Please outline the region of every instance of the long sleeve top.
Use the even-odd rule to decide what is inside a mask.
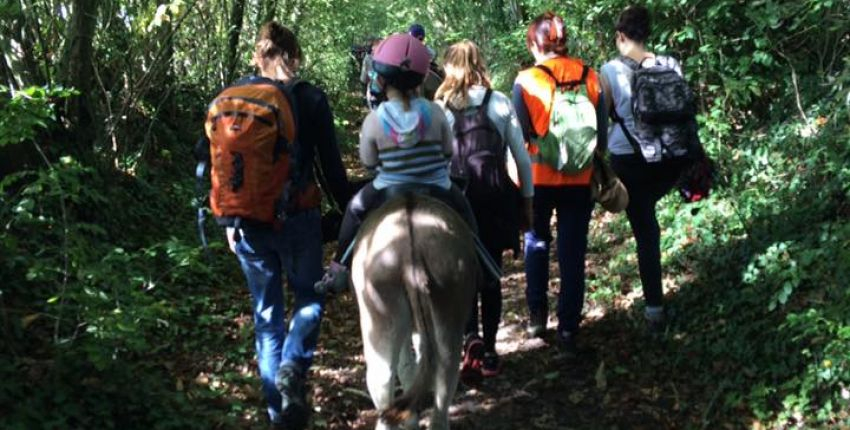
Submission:
[[[531,160],[525,147],[525,141],[518,117],[509,98],[499,91],[493,91],[487,109],[487,116],[500,134],[508,149],[509,160],[508,158],[509,170],[511,163],[515,164],[521,189],[522,196],[528,198],[534,196],[531,168]],[[477,85],[470,88],[468,92],[468,109],[480,106],[484,99],[487,89],[483,86]],[[450,130],[453,126],[455,119],[451,110],[442,105]]]

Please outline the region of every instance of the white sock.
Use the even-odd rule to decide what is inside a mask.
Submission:
[[[652,321],[659,321],[664,319],[664,310],[663,306],[647,306],[645,309],[645,319]]]

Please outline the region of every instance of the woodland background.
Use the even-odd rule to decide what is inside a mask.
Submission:
[[[10,429],[57,428],[263,428],[248,298],[237,264],[218,238],[207,258],[198,246],[195,223],[192,146],[200,133],[205,105],[222,85],[247,72],[255,33],[261,23],[275,18],[296,31],[306,54],[301,75],[326,90],[336,115],[337,131],[354,174],[353,150],[363,111],[356,56],[369,37],[404,30],[415,21],[428,28],[428,43],[440,51],[453,42],[468,37],[483,46],[497,88],[508,92],[518,70],[532,61],[523,44],[527,22],[543,10],[554,9],[567,19],[571,53],[598,67],[614,55],[613,22],[628,2],[616,0],[368,1],[321,0],[5,0],[0,7],[0,329],[0,427]],[[678,56],[700,101],[701,138],[720,168],[719,185],[709,200],[685,206],[672,194],[659,205],[667,289],[674,321],[662,341],[650,342],[643,336],[634,243],[624,216],[595,215],[588,266],[588,339],[594,350],[578,363],[564,363],[550,348],[516,339],[524,314],[521,267],[511,261],[505,283],[506,315],[499,349],[506,352],[506,373],[487,389],[462,391],[456,421],[461,428],[569,428],[850,428],[850,39],[850,3],[845,0],[649,0],[655,23],[650,48]],[[368,421],[368,410],[355,306],[349,294],[330,303],[313,378],[314,428],[352,429]]]

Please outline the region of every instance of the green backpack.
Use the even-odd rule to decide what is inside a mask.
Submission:
[[[537,138],[535,144],[540,148],[535,160],[544,163],[563,173],[575,174],[585,170],[592,164],[593,154],[597,144],[597,109],[589,97],[586,82],[589,68],[584,65],[581,78],[575,81],[559,82],[550,69],[542,65],[536,66],[548,74],[554,81],[550,110],[549,128],[546,134]]]

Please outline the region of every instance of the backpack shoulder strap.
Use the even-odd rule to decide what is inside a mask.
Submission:
[[[493,89],[487,88],[481,104],[473,108],[463,109],[458,110],[447,105],[446,106],[454,117],[453,126],[452,126],[455,136],[462,135],[474,129],[487,129],[499,133],[493,122],[487,115],[487,107],[492,97]],[[477,125],[470,128],[463,128],[463,118],[465,114],[469,114],[470,112],[474,112]]]
[[[487,111],[487,107],[490,101],[492,94],[492,89],[487,88],[484,96],[481,103],[476,110],[476,114],[481,115],[486,119]]]
[[[641,66],[642,65],[638,63],[633,59],[629,57],[625,56],[620,56],[616,59],[628,67],[633,70],[638,70]]]
[[[482,109],[486,109],[487,105],[488,105],[492,95],[493,91],[491,88],[487,88],[485,94],[485,95],[480,106],[479,107],[480,111]]]
[[[538,64],[534,66],[534,67],[542,71],[548,75],[555,83],[556,86],[560,84],[558,80],[555,76],[552,70],[548,67],[542,64]]]
[[[587,76],[588,78],[590,68],[586,65],[583,65],[582,70],[582,74],[580,80],[582,82],[586,82]]]
[[[611,116],[615,123],[616,123],[620,126],[623,133],[629,143],[632,147],[635,152],[635,155],[642,157],[642,151],[639,144],[636,139],[629,131],[626,126],[623,118],[618,114],[614,105],[612,105],[611,110]]]
[[[573,88],[586,82],[586,79],[589,73],[589,68],[586,64],[582,66],[582,72],[581,77],[577,80],[573,80],[565,82],[559,81],[555,76],[553,71],[548,67],[542,64],[534,65],[534,67],[545,72],[554,82],[556,87],[560,87]]]

